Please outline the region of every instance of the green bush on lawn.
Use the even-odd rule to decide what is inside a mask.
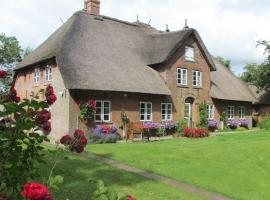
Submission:
[[[259,127],[262,129],[265,129],[270,130],[270,117],[266,117],[263,121],[259,123]]]

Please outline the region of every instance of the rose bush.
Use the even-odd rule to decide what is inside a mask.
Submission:
[[[69,135],[65,135],[60,139],[60,143],[64,145],[66,148],[72,152],[82,153],[88,142],[87,137],[86,139],[84,131],[78,129],[73,133],[73,137]]]
[[[207,130],[203,129],[202,129],[187,128],[183,130],[183,133],[185,137],[192,138],[202,138],[207,137],[209,136],[209,132]]]
[[[51,129],[51,125],[49,121],[50,117],[51,117],[49,112],[45,111],[53,103],[56,98],[52,101],[51,99],[47,99],[41,102],[39,96],[45,91],[41,89],[38,94],[31,93],[31,99],[24,99],[21,101],[14,87],[12,87],[10,93],[2,99],[0,104],[4,109],[0,113],[1,122],[0,143],[0,193],[6,194],[9,199],[19,199],[19,192],[23,184],[27,182],[29,179],[37,176],[38,172],[35,168],[37,162],[41,162],[44,154],[42,153],[43,147],[42,145],[43,141],[48,141],[47,136]],[[54,88],[50,87],[50,93],[46,90],[45,92],[51,95]],[[42,134],[40,131],[46,131],[46,134]]]
[[[80,111],[79,118],[82,120],[90,121],[94,120],[95,115],[96,111],[96,102],[93,100],[89,100],[89,101],[85,103],[81,103],[81,101],[77,101],[79,106],[80,106]]]

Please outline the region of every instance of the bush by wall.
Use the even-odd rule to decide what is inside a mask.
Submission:
[[[261,123],[260,121],[259,126],[261,129],[265,129],[270,130],[270,117],[265,118]]]
[[[209,135],[209,134],[208,130],[202,129],[195,129],[191,128],[187,128],[183,130],[183,133],[185,137],[192,138],[201,138],[208,137]]]

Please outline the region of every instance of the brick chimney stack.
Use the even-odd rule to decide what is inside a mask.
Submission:
[[[84,0],[84,7],[87,12],[94,15],[100,15],[100,0]]]

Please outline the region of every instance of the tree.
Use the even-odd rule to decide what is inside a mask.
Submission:
[[[224,66],[230,70],[231,70],[231,61],[219,56],[217,58],[219,62],[221,62]]]
[[[3,33],[1,34],[0,35],[0,64],[1,68],[9,69],[13,67],[17,62],[21,61],[21,56],[22,50],[20,44],[19,46],[19,42],[16,37],[11,36],[7,36]]]
[[[266,90],[270,89],[270,47],[270,43],[264,40],[262,41],[258,41],[258,45],[263,45],[265,48],[265,54],[267,53],[268,55],[266,60],[261,64],[252,63],[245,66],[245,71],[241,77],[242,79],[243,80],[247,82],[255,85],[259,88],[262,89],[266,89]]]
[[[21,56],[23,51],[22,50],[16,37],[11,36],[7,36],[3,33],[1,34],[0,35],[0,70],[4,70],[7,71],[8,75],[4,80],[2,78],[0,81],[0,96],[5,95],[9,90],[11,86],[13,78],[13,68],[16,64],[17,62],[21,61],[22,56]]]

